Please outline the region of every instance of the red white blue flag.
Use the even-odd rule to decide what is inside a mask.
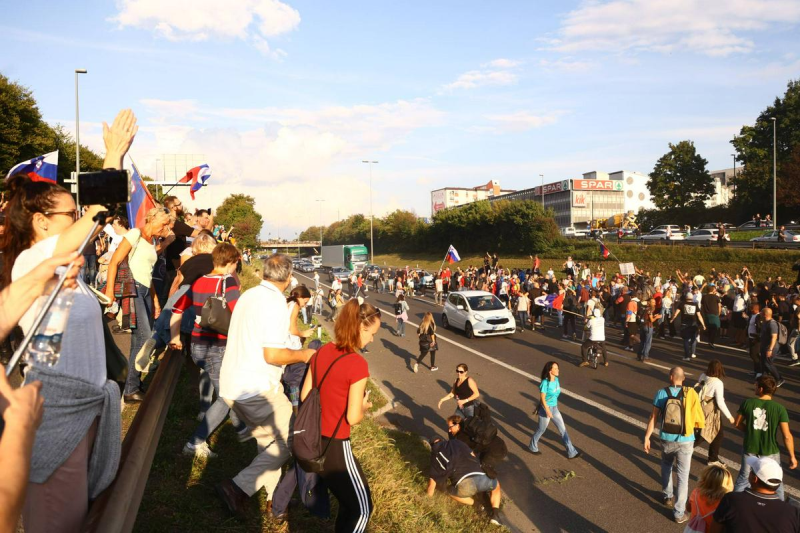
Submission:
[[[145,223],[145,218],[148,211],[154,207],[156,207],[156,203],[148,189],[141,178],[137,167],[133,164],[133,171],[131,179],[131,200],[127,205],[127,210],[128,218],[132,228],[142,228]]]
[[[604,244],[600,243],[600,252],[601,256],[605,259],[609,257],[609,252],[608,248],[605,247]]]
[[[447,259],[450,264],[455,263],[453,262],[458,262],[461,260],[459,255],[455,248],[451,245],[450,246],[447,253]]]
[[[191,181],[190,194],[193,201],[195,198],[195,193],[201,189],[203,185],[211,176],[211,172],[210,168],[206,163],[189,170],[185,176],[179,180],[179,183],[187,183]]]
[[[27,161],[18,164],[9,171],[6,178],[18,174],[25,174],[33,181],[49,181],[53,183],[57,183],[58,155],[58,149],[56,151],[39,156]]]

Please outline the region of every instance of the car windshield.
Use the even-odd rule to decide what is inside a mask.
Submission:
[[[352,261],[360,262],[361,261],[367,261],[368,259],[368,255],[366,254],[353,254],[351,257]]]
[[[505,308],[504,304],[499,299],[493,295],[483,295],[479,296],[466,297],[471,309],[475,311],[481,311],[500,310]]]

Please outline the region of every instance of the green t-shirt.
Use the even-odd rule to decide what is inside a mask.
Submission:
[[[756,398],[751,398],[744,401],[737,412],[743,416],[745,427],[744,450],[746,454],[763,455],[780,454],[777,438],[780,423],[789,421],[788,412],[784,406],[773,400],[764,400]]]

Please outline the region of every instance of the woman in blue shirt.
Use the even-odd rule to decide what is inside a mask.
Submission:
[[[557,400],[561,391],[558,377],[559,373],[559,366],[557,362],[551,361],[544,365],[541,377],[540,390],[540,402],[536,411],[539,416],[539,427],[532,437],[529,446],[529,450],[536,455],[542,454],[538,449],[539,440],[546,430],[551,420],[555,423],[556,427],[560,433],[570,459],[578,458],[581,454],[573,445],[568,435],[564,422],[557,405]]]

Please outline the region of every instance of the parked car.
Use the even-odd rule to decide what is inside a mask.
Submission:
[[[343,267],[333,267],[329,272],[329,281],[333,281],[335,279],[339,279],[342,283],[346,282],[350,275],[350,271]]]
[[[514,316],[501,300],[491,293],[483,291],[462,291],[450,293],[446,300],[441,319],[443,328],[453,327],[464,330],[467,337],[513,334],[517,328]]]
[[[682,227],[678,225],[673,225],[669,224],[671,225],[661,225],[654,228],[652,229],[655,230],[664,230],[666,231],[669,227],[672,231],[673,235],[677,233],[684,233]]]
[[[311,262],[315,268],[320,268],[322,263],[322,257],[319,255],[314,255],[316,256],[311,256]]]
[[[750,239],[751,242],[778,242],[778,237],[779,231],[768,231],[761,236]],[[800,232],[785,230],[786,242],[800,242]]]
[[[366,279],[371,280],[378,279],[380,275],[381,268],[377,265],[373,265],[367,264],[362,271],[362,273]]]
[[[738,226],[738,230],[751,230],[755,229],[768,228],[766,229],[772,228],[772,222],[768,223],[763,220],[760,222],[760,226],[756,226],[755,220],[751,220]]]
[[[434,276],[425,270],[423,269],[414,269],[417,273],[423,286],[430,288],[434,286]]]
[[[656,240],[667,241],[667,229],[654,229],[654,230],[639,237],[643,240]],[[685,240],[685,234],[673,231],[671,238],[671,240]]]
[[[566,227],[561,229],[562,236],[569,237],[589,237],[589,229],[582,229],[571,227]]]
[[[295,268],[300,271],[305,273],[309,273],[314,271],[314,265],[309,261],[303,260],[298,263],[298,264]]]
[[[695,229],[718,229],[719,223],[705,223],[700,225]],[[726,230],[732,230],[737,229],[735,225],[728,223],[722,223]]]
[[[717,229],[698,229],[692,231],[690,235],[686,236],[684,240],[688,241],[715,242],[719,242],[719,233]],[[726,233],[724,237],[724,241],[730,241],[730,236]]]

